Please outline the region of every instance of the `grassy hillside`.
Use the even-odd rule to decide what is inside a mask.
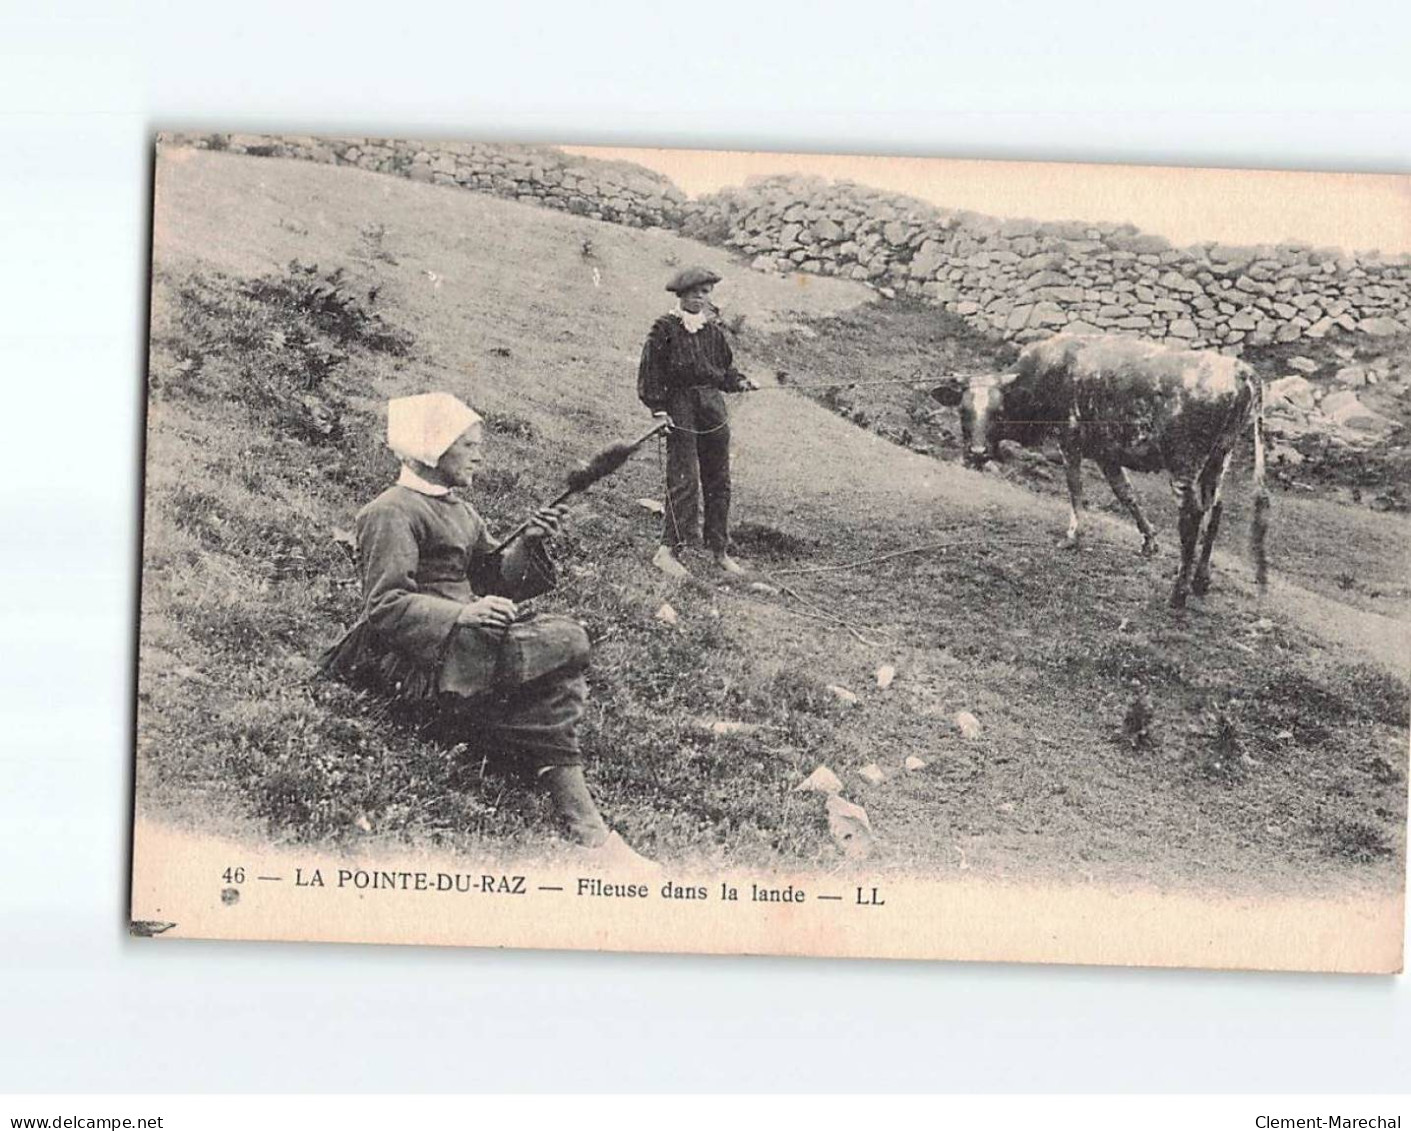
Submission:
[[[1055,552],[1064,517],[1058,500],[906,450],[789,390],[744,398],[735,415],[738,547],[779,591],[701,580],[675,588],[647,567],[657,521],[634,501],[660,492],[660,457],[649,451],[580,504],[559,555],[565,584],[541,605],[584,619],[596,646],[586,733],[591,775],[611,819],[648,854],[767,866],[838,862],[818,799],[792,789],[819,762],[832,766],[873,819],[880,867],[1245,887],[1396,882],[1404,853],[1406,693],[1395,620],[1283,582],[1262,609],[1237,563],[1217,573],[1218,590],[1180,618],[1165,607],[1169,562],[1143,562],[1121,523],[1101,523],[1084,554]],[[287,839],[394,838],[464,849],[512,850],[548,835],[543,808],[472,750],[457,750],[347,688],[311,680],[312,659],[359,611],[352,563],[334,535],[395,474],[377,415],[386,396],[447,387],[488,414],[493,449],[476,504],[502,530],[554,491],[572,463],[645,423],[632,386],[638,348],[675,266],[702,260],[728,276],[719,293],[747,372],[805,382],[932,364],[943,343],[958,364],[983,363],[990,348],[942,319],[866,306],[868,292],[834,279],[761,277],[703,246],[432,186],[315,165],[169,150],[158,165],[139,748],[139,805],[156,816],[235,826],[255,820]],[[827,334],[840,325],[873,344],[865,353],[833,347]],[[946,546],[855,568],[816,570],[940,542]],[[1151,707],[1146,740],[1125,724],[1139,696]],[[964,738],[951,721],[963,709],[980,719],[980,734]],[[1383,554],[1382,543],[1360,536],[1346,553]],[[875,761],[886,778],[869,785],[855,771]],[[680,614],[674,628],[654,617],[664,599]],[[898,673],[886,691],[873,678],[883,663]],[[918,773],[900,769],[911,753],[928,762]]]

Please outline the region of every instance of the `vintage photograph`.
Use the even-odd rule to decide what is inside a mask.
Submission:
[[[132,932],[152,936],[1392,972],[1402,967],[1406,851],[1411,517],[1411,177],[195,133],[156,139],[134,802]]]

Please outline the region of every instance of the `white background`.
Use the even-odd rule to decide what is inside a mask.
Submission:
[[[256,128],[632,145],[754,148],[1408,172],[1411,5],[1313,2],[1054,3],[656,4],[258,3],[5,5],[0,8],[0,367],[6,393],[0,429],[0,1091],[604,1089],[1411,1090],[1411,988],[1402,980],[1031,967],[714,959],[127,940],[124,929],[150,132],[157,127]]]

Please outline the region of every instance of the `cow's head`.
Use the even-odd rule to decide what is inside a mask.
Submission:
[[[942,405],[959,408],[965,464],[978,468],[989,460],[999,456],[999,442],[1003,437],[1003,426],[1005,419],[1005,389],[1015,379],[1013,373],[1001,376],[955,377],[931,390],[931,396]]]

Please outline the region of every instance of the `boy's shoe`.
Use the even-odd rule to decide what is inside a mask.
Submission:
[[[747,572],[746,567],[736,561],[727,553],[723,552],[715,554],[715,561],[718,568],[725,573],[733,575],[741,575]]]
[[[671,578],[679,580],[689,577],[689,572],[676,555],[672,547],[663,544],[657,550],[652,560],[652,565]]]

